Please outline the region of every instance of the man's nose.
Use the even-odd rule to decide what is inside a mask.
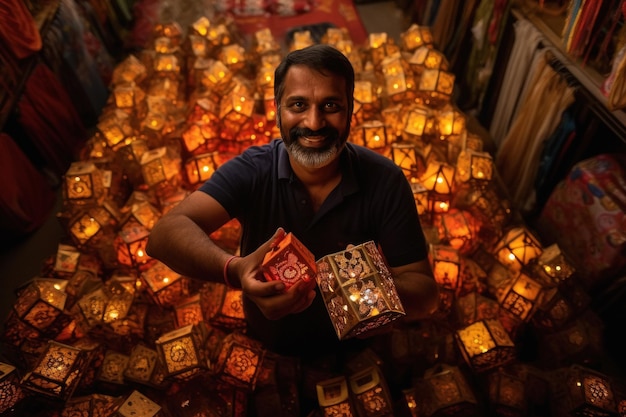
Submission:
[[[308,111],[306,115],[305,121],[306,127],[311,130],[316,131],[320,129],[325,126],[325,119],[324,114],[322,110],[316,107],[311,107]]]

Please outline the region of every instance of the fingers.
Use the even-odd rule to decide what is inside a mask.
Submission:
[[[278,319],[290,314],[301,312],[310,306],[314,299],[316,294],[306,283],[302,282],[297,283],[287,291],[282,291],[272,294],[272,290],[276,287],[269,285],[278,283],[276,282],[259,282],[260,286],[256,289],[255,295],[247,294],[256,304],[267,318],[273,320]],[[263,296],[260,294],[267,294]]]

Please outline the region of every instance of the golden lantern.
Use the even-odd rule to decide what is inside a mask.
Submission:
[[[281,59],[281,55],[273,53],[261,56],[259,69],[257,70],[256,81],[257,86],[262,89],[267,88],[273,88],[274,84],[274,72],[276,68],[279,64]]]
[[[398,296],[393,279],[383,259],[374,242],[370,241],[353,247],[347,250],[327,255],[317,261],[317,280],[323,299],[336,332],[339,339],[346,339],[362,334],[391,322],[405,315],[405,311]]]
[[[431,215],[435,214],[444,213],[449,210],[452,191],[453,191],[455,167],[444,162],[432,161],[426,167],[424,174],[420,177],[419,181],[429,192],[429,207],[428,211]]]
[[[101,206],[94,206],[77,212],[74,217],[69,220],[68,225],[68,230],[71,238],[76,243],[78,247],[93,247],[99,243],[103,236],[113,232],[114,228],[117,224],[117,219],[113,217],[112,213]]]
[[[41,332],[45,331],[49,332],[58,327],[52,325],[56,322],[63,319],[66,302],[68,297],[65,291],[67,280],[51,279],[34,279],[16,291],[16,299],[13,305],[13,310],[19,319]]]
[[[220,100],[220,111],[219,116],[222,122],[221,138],[231,140],[250,140],[250,134],[245,134],[254,131],[253,120],[255,101],[253,93],[243,84],[237,84]]]
[[[156,304],[165,307],[170,307],[175,305],[188,296],[188,279],[175,272],[162,262],[157,261],[150,264],[148,268],[141,273],[140,277],[142,282],[146,287],[146,291]]]
[[[218,122],[197,122],[189,124],[188,128],[182,133],[182,141],[187,151],[193,154],[202,153],[206,150],[215,150],[219,144],[219,126]]]
[[[495,183],[470,183],[460,184],[455,195],[455,206],[466,211],[470,212],[481,226],[480,231],[481,237],[486,246],[491,246],[496,240],[500,239],[503,232],[512,219],[513,213],[510,203],[498,190]]]
[[[199,292],[192,296],[182,300],[175,305],[174,308],[176,323],[179,328],[191,325],[196,325],[204,321],[204,317],[203,300]]]
[[[357,411],[357,415],[393,415],[393,403],[389,389],[383,375],[377,366],[369,366],[348,376],[350,389],[354,397],[355,407]]]
[[[433,36],[431,31],[429,27],[423,26],[413,23],[406,31],[402,32],[400,36],[401,40],[401,46],[404,51],[412,52],[419,47],[424,45],[429,46],[433,46]]]
[[[422,411],[423,415],[427,416],[450,415],[475,415],[478,411],[478,402],[469,382],[465,376],[458,367],[445,364],[441,364],[426,370],[423,377],[416,385],[416,390],[418,403],[417,409]]]
[[[130,358],[129,356],[112,350],[107,350],[104,355],[102,362],[98,370],[98,381],[110,384],[122,385],[125,384],[124,373],[128,365]]]
[[[464,114],[457,109],[451,106],[439,110],[436,114],[437,130],[441,138],[446,138],[450,136],[458,136],[463,134],[466,132],[467,118]]]
[[[179,175],[180,165],[180,158],[174,150],[163,146],[148,151],[143,154],[140,161],[144,182],[149,187],[154,187],[174,180]]]
[[[496,300],[487,297],[476,292],[472,292],[465,295],[457,297],[454,304],[458,319],[458,322],[464,327],[479,321],[489,319],[497,319],[499,314],[499,306]]]
[[[192,55],[197,58],[203,58],[207,56],[209,51],[208,52],[208,47],[206,37],[194,34],[190,34],[188,37],[189,39],[189,43]]]
[[[340,376],[321,381],[316,384],[316,390],[318,402],[324,416],[331,417],[353,417],[357,415],[351,400],[350,392],[348,388],[348,382],[345,376]]]
[[[342,41],[350,41],[350,35],[346,27],[335,27],[329,26],[322,37],[322,42],[332,45],[336,45]]]
[[[138,267],[145,264],[151,259],[146,252],[146,247],[150,231],[142,225],[137,224],[118,231],[114,239],[113,246],[114,246],[117,260],[121,265],[132,267]]]
[[[70,398],[80,382],[80,377],[85,371],[90,359],[90,355],[88,351],[72,346],[49,340],[41,353],[32,369],[22,378],[21,383],[22,388],[48,397],[65,401]]]
[[[148,201],[144,200],[131,203],[127,206],[121,209],[126,212],[125,217],[120,223],[120,228],[132,227],[136,225],[141,225],[150,231],[161,217],[161,211]]]
[[[418,214],[421,217],[427,212],[428,208],[428,196],[429,194],[427,189],[422,185],[418,182],[411,182],[410,184],[413,194]],[[426,228],[426,224],[423,224],[424,228]]]
[[[135,107],[142,102],[145,97],[145,93],[133,82],[128,83],[121,83],[116,85],[113,89],[113,96],[116,107],[122,109],[131,109]]]
[[[119,406],[118,398],[113,396],[100,394],[91,394],[82,396],[70,398],[64,405],[61,415],[64,416],[79,416],[92,417],[112,415]]]
[[[191,25],[192,32],[202,37],[206,37],[211,26],[211,21],[205,16],[201,16],[196,20]]]
[[[489,397],[489,404],[492,411],[497,415],[504,415],[512,417],[522,417],[527,415],[526,384],[524,380],[509,372],[506,372],[501,369],[488,375],[487,381]]]
[[[396,141],[391,143],[391,158],[395,164],[401,168],[407,180],[413,183],[417,183],[419,178],[424,172],[425,168],[423,159],[418,147],[414,142],[406,141]]]
[[[264,111],[265,119],[269,122],[275,122],[277,117],[277,110],[274,93],[273,86],[268,86],[263,89],[263,101],[264,107],[265,113]]]
[[[205,309],[204,313],[206,322],[215,327],[232,331],[233,330],[245,328],[246,322],[243,307],[242,291],[237,289],[227,287],[226,284],[209,282],[205,284],[199,292],[202,300],[202,304]]]
[[[509,229],[504,236],[500,238],[495,247],[494,253],[503,265],[512,269],[513,271],[518,272],[531,261],[541,255],[543,250],[539,241],[525,226],[517,226]]]
[[[486,152],[479,152],[471,150],[462,150],[457,157],[456,174],[455,178],[457,182],[478,182],[478,183],[491,181],[495,169],[491,155]]]
[[[179,58],[176,54],[170,53],[157,53],[154,58],[153,67],[154,72],[162,74],[158,75],[173,74],[178,75],[181,71],[181,64]]]
[[[436,219],[436,224],[439,230],[440,241],[448,244],[462,254],[470,254],[475,248],[477,228],[473,217],[470,212],[456,208],[451,208],[446,212],[439,215]]]
[[[616,390],[614,381],[608,375],[598,371],[581,365],[575,364],[560,372],[558,383],[552,384],[555,391],[555,405],[566,412],[570,415],[582,415],[596,417],[618,415],[617,408],[617,404],[619,396]]]
[[[262,367],[263,361],[266,353],[259,342],[239,332],[233,332],[228,334],[223,338],[213,372],[220,381],[241,389],[247,392],[251,392],[255,389]]]
[[[182,40],[182,36],[183,32],[181,26],[176,22],[169,22],[165,23],[159,23],[155,25],[153,31],[155,38],[164,37],[169,38],[173,44],[178,45]]]
[[[459,288],[460,282],[460,257],[458,252],[455,248],[441,244],[429,244],[429,259],[435,280],[442,288],[455,291]]]
[[[359,48],[355,45],[351,39],[340,39],[334,44],[336,48],[344,54],[348,59],[351,63],[355,71],[355,73],[359,73],[363,71],[363,64]]]
[[[393,102],[401,102],[410,97],[409,92],[415,89],[415,84],[410,70],[406,62],[399,52],[392,55],[385,57],[381,63],[381,72],[386,83],[384,83],[387,97]]]
[[[64,185],[63,192],[65,202],[71,205],[98,205],[102,203],[106,195],[104,179],[102,171],[97,167],[95,163],[88,161],[78,161],[72,162],[64,177]]]
[[[207,337],[207,329],[203,322],[198,324],[191,324],[166,333],[157,339],[155,343],[161,362],[165,365],[166,375],[177,379],[188,379],[195,375],[202,370],[208,370],[209,366],[207,352],[205,345]]]
[[[430,127],[428,126],[432,124],[432,111],[425,106],[418,104],[410,106],[403,117],[403,127],[402,134],[405,139],[420,142],[424,136],[428,134]]]
[[[452,73],[444,70],[432,69],[424,69],[420,75],[417,90],[418,95],[427,105],[431,105],[435,107],[441,107],[449,103],[451,97],[454,89],[455,75]]]
[[[264,28],[259,30],[254,33],[254,49],[257,54],[262,56],[268,54],[275,54],[280,52],[281,48],[279,43],[277,42],[269,28]]]
[[[137,416],[148,417],[153,417],[158,415],[161,410],[161,406],[160,406],[145,395],[134,389],[133,392],[125,398],[123,402],[116,412],[114,417],[133,417]]]
[[[25,392],[21,389],[19,377],[15,366],[0,361],[0,415],[15,408],[18,403],[25,397]]]
[[[389,105],[384,107],[380,112],[380,113],[385,124],[389,129],[389,133],[392,143],[399,139],[402,135],[403,125],[402,104],[397,104],[395,105]]]
[[[167,385],[165,377],[165,369],[164,365],[160,360],[158,352],[142,343],[138,343],[131,348],[127,365],[124,372],[124,377],[129,381],[153,387],[163,387]]]
[[[484,319],[471,324],[456,331],[455,336],[458,346],[464,359],[474,372],[482,372],[507,364],[515,359],[515,345],[499,320],[493,319]]]
[[[203,183],[210,178],[219,166],[219,152],[213,152],[211,153],[200,154],[192,157],[185,162],[185,171],[188,183],[195,186]]]
[[[547,281],[555,285],[557,285],[567,280],[574,275],[575,271],[574,267],[564,253],[560,250],[559,245],[555,243],[543,249],[543,251],[537,259],[537,271],[542,271]]]
[[[355,104],[359,103],[360,105],[357,113],[355,110],[354,115],[360,120],[368,120],[380,109],[380,100],[376,85],[372,81],[366,80],[355,80],[354,98]]]
[[[382,63],[385,57],[393,55],[395,53],[399,52],[399,48],[395,43],[394,39],[389,36],[386,32],[378,32],[368,34],[367,50],[371,56],[372,62],[375,67],[379,67]]]
[[[366,147],[372,150],[379,151],[387,147],[387,129],[381,120],[368,120],[357,126],[351,136],[353,142]]]
[[[533,313],[543,300],[542,298],[543,292],[543,284],[536,279],[522,272],[513,279],[511,283],[504,288],[500,288],[498,294],[498,300],[501,308],[509,313],[516,319],[525,322],[529,321],[532,317]]]
[[[233,75],[232,71],[222,62],[214,59],[207,69],[203,71],[201,79],[201,86],[205,88],[206,90],[214,92],[217,94],[225,94],[231,86]]]
[[[417,74],[422,74],[424,70],[438,70],[449,71],[449,63],[445,55],[439,50],[423,44],[415,49],[408,62]]]
[[[230,72],[236,73],[242,70],[246,66],[247,62],[246,54],[244,47],[238,44],[234,44],[225,45],[220,49],[219,56],[220,61],[224,63],[232,71]]]
[[[130,54],[117,65],[113,69],[111,85],[116,85],[124,83],[134,82],[138,84],[145,79],[147,72],[145,65],[134,55]]]
[[[315,42],[311,35],[311,32],[308,30],[298,30],[293,32],[291,40],[289,44],[289,50],[292,51],[298,50],[314,44]]]

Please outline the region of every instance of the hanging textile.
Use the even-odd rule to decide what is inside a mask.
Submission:
[[[543,59],[536,53],[543,36],[530,21],[523,19],[514,22],[515,41],[506,67],[495,110],[489,130],[495,144],[499,146],[506,134],[515,115],[516,109],[521,98],[525,81],[529,78],[529,72],[531,68],[536,68],[535,58]]]
[[[443,0],[438,8],[438,12],[431,27],[434,42],[441,51],[445,50],[453,35],[453,32],[457,25],[456,23],[459,6],[458,1],[450,0]]]
[[[553,133],[560,122],[562,114],[568,106],[574,102],[574,91],[560,75],[544,60],[539,60],[531,84],[532,88],[528,92],[521,105],[518,113],[496,154],[495,163],[502,179],[509,191],[512,203],[521,213],[533,211],[536,201],[534,185],[541,153],[545,141]]]
[[[4,0],[0,2],[0,38],[4,44],[8,45],[13,54],[19,59],[25,58],[40,50],[42,46],[42,40],[40,36],[39,29],[35,23],[32,15],[22,0]]]

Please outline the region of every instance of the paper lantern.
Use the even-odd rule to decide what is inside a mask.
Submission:
[[[202,300],[200,293],[197,293],[192,296],[182,300],[174,306],[176,321],[178,327],[184,327],[190,325],[195,325],[204,321],[204,318]]]
[[[197,324],[191,324],[166,333],[157,339],[155,344],[160,357],[161,361],[165,366],[167,377],[173,377],[177,379],[188,379],[200,372],[209,368],[207,352],[205,345],[207,337],[207,327],[202,323]]]
[[[104,179],[102,173],[95,163],[87,161],[78,161],[71,164],[64,177],[64,183],[63,194],[66,203],[73,205],[98,205],[102,203],[105,197]]]
[[[145,287],[148,294],[156,304],[162,307],[172,307],[188,296],[188,280],[184,277],[171,269],[166,265],[159,261],[150,264],[146,270],[141,273],[140,278]]]
[[[166,373],[164,364],[160,359],[158,352],[154,349],[148,347],[141,343],[132,347],[127,365],[124,371],[124,376],[127,380],[152,387],[159,388],[164,388],[167,384],[165,377]]]
[[[405,315],[405,311],[398,296],[392,276],[374,242],[370,241],[353,247],[346,250],[327,255],[317,261],[317,282],[326,307],[336,332],[339,339],[345,339],[365,333],[370,330],[383,326]]]
[[[515,359],[515,345],[501,323],[501,322],[495,319],[486,319],[478,321],[460,329],[455,332],[455,337],[459,348],[464,359],[471,368],[476,372],[482,372],[509,363]]]
[[[98,130],[105,138],[109,147],[113,149],[124,144],[123,140],[130,136],[134,136],[135,130],[132,125],[130,117],[127,113],[120,109],[116,109],[114,110],[104,111],[100,116],[96,126]]]
[[[4,362],[0,362],[0,415],[12,409],[25,397],[24,391],[21,388],[18,374],[16,367]]]
[[[124,377],[124,373],[130,360],[129,356],[112,350],[108,350],[105,354],[101,365],[98,370],[98,381],[121,386],[126,383]]]
[[[575,364],[560,372],[558,382],[552,384],[555,391],[554,406],[565,411],[570,415],[582,415],[594,417],[618,415],[617,408],[618,396],[615,390],[614,383],[610,377],[603,373],[581,365]]]
[[[448,245],[436,244],[429,244],[429,258],[432,268],[434,277],[437,283],[442,287],[454,291],[459,287],[460,281],[459,277],[460,267],[460,258],[458,250]]]
[[[133,390],[131,394],[126,397],[121,405],[112,417],[133,417],[137,416],[148,417],[155,417],[160,411],[162,407],[137,390]]]
[[[274,54],[280,51],[281,48],[279,43],[277,42],[269,28],[258,29],[254,34],[254,49],[257,54],[263,56],[267,54]]]
[[[402,102],[414,96],[415,84],[413,77],[408,64],[399,53],[385,57],[381,63],[381,71],[384,78],[384,85],[387,97],[393,102]]]
[[[238,44],[232,43],[234,44],[225,45],[220,49],[219,54],[219,59],[234,73],[240,72],[247,64],[247,60],[245,51],[244,47]]]
[[[21,383],[23,388],[50,398],[59,399],[65,401],[70,398],[80,382],[80,379],[89,363],[90,356],[88,352],[82,349],[50,340],[45,347],[43,352],[38,359],[32,370],[23,377]]]
[[[136,226],[143,227],[149,231],[152,229],[161,216],[161,213],[151,202],[145,200],[133,202],[121,209],[124,213],[123,218],[120,222],[119,228],[122,229],[132,228]]]
[[[455,75],[452,73],[444,70],[434,69],[424,69],[421,73],[417,88],[417,95],[423,100],[425,104],[434,106],[435,107],[441,107],[449,103],[454,87]]]
[[[538,239],[524,226],[511,227],[502,238],[496,244],[494,252],[501,263],[512,270],[518,272],[532,260],[540,256],[543,251],[542,247]]]
[[[437,128],[440,138],[447,138],[451,136],[458,136],[466,134],[467,117],[459,110],[453,107],[452,107],[442,109],[436,113]]]
[[[134,54],[130,54],[117,65],[113,70],[112,79],[111,84],[115,85],[126,82],[134,82],[139,83],[146,77],[146,67]]]
[[[194,186],[203,183],[211,177],[219,165],[219,152],[213,152],[211,153],[200,154],[192,157],[185,162],[185,171],[188,182]]]
[[[386,148],[388,141],[387,127],[379,120],[368,120],[357,126],[355,128],[351,136],[353,142],[373,150],[380,150]]]
[[[144,265],[151,259],[146,252],[146,247],[150,231],[143,226],[139,225],[132,225],[134,226],[119,230],[115,238],[113,243],[116,253],[117,261],[122,265],[132,267],[138,267]]]
[[[444,162],[434,161],[429,163],[423,175],[421,176],[420,181],[425,188],[434,193],[441,195],[449,195],[453,189],[453,182],[455,171],[455,167]]]
[[[222,342],[217,360],[213,371],[217,378],[222,381],[249,392],[254,390],[261,370],[264,357],[266,353],[259,342],[244,335],[238,332],[232,332],[225,336]]]
[[[433,38],[432,33],[430,28],[426,26],[421,26],[417,24],[413,23],[409,27],[406,31],[402,32],[400,36],[401,40],[401,45],[403,50],[411,52],[421,46],[433,46]]]
[[[353,417],[357,415],[351,400],[350,393],[348,386],[348,381],[344,375],[318,382],[316,388],[318,402],[324,416],[331,417]]]
[[[391,158],[395,164],[399,166],[409,181],[416,184],[419,178],[424,172],[425,168],[422,156],[415,143],[408,141],[396,141],[391,144]]]
[[[574,275],[576,271],[574,267],[566,256],[561,250],[557,244],[553,244],[545,248],[544,247],[542,252],[537,259],[538,270],[543,271],[543,274],[548,277],[547,281],[557,285],[567,280]]]
[[[489,397],[489,404],[490,408],[494,413],[494,415],[504,415],[512,417],[522,417],[527,415],[526,386],[526,382],[522,379],[501,369],[488,375],[487,382],[487,390]]]
[[[402,134],[405,139],[411,141],[418,142],[422,140],[422,137],[428,134],[432,128],[432,114],[430,109],[424,105],[415,104],[408,108],[403,118],[403,127]]]
[[[222,62],[218,60],[214,60],[210,65],[202,74],[201,81],[201,86],[208,91],[214,92],[217,94],[225,94],[231,86],[233,75],[232,71]]]
[[[366,47],[372,59],[372,62],[376,68],[381,64],[385,57],[389,56],[399,51],[398,47],[395,43],[394,39],[389,36],[386,32],[377,32],[368,34],[368,41]]]
[[[209,282],[205,284],[199,293],[201,297],[203,306],[207,309],[204,313],[206,321],[211,325],[222,329],[231,330],[242,329],[246,327],[246,322],[243,307],[242,290],[227,287],[225,284]]]
[[[467,379],[458,367],[445,364],[442,364],[426,370],[423,379],[417,383],[416,388],[418,407],[425,416],[430,416],[477,415],[478,409],[478,402]]]
[[[353,393],[355,406],[357,410],[357,415],[372,416],[380,416],[393,415],[393,403],[389,389],[383,375],[377,366],[370,366],[349,376],[349,383],[351,392]]]
[[[145,152],[142,156],[140,162],[144,181],[147,186],[152,187],[156,186],[164,182],[172,181],[179,174],[180,166],[180,159],[172,149],[165,147],[159,147]]]
[[[315,43],[314,39],[313,39],[309,30],[299,30],[294,32],[289,46],[289,50],[292,51],[302,49]]]
[[[464,327],[479,321],[489,319],[498,319],[499,313],[499,306],[496,300],[487,297],[472,291],[472,293],[456,298],[454,303],[459,323]]]
[[[543,300],[542,298],[543,292],[543,284],[535,278],[523,272],[513,279],[510,284],[503,288],[498,292],[498,300],[501,308],[509,313],[515,318],[524,322],[530,321],[533,313]]]
[[[65,280],[45,279],[34,279],[16,291],[17,297],[13,305],[13,310],[20,320],[41,332],[51,332],[60,331],[60,327],[64,326],[58,323],[63,320],[66,303],[68,296],[64,290],[67,283]]]
[[[66,416],[97,417],[112,415],[119,406],[119,399],[110,395],[96,394],[90,394],[71,398],[66,402],[62,410],[61,415],[65,417]]]
[[[422,74],[425,69],[432,70],[440,70],[449,71],[449,63],[445,55],[440,51],[428,45],[424,45],[416,47],[408,62],[417,74]]]
[[[309,288],[315,288],[315,275],[317,269],[314,256],[290,231],[264,257],[262,265],[263,275],[267,281],[280,280],[284,283],[287,290],[297,282],[302,281],[306,283]]]
[[[476,182],[486,182],[491,181],[495,169],[491,155],[486,152],[479,152],[471,150],[464,150],[459,153],[457,160],[455,180],[459,182],[467,182],[471,181]]]

